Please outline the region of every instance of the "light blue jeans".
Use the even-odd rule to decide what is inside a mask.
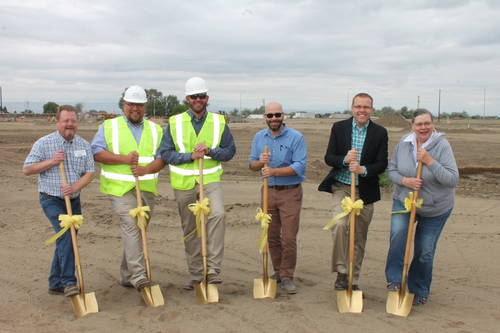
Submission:
[[[417,224],[416,227],[414,241],[414,256],[409,269],[408,278],[408,287],[409,291],[417,296],[427,297],[429,295],[432,278],[433,262],[438,240],[445,224],[453,209],[449,211],[441,215],[433,217],[424,217],[417,214],[416,219]],[[390,247],[388,253],[386,267],[385,269],[387,282],[401,282],[402,274],[409,222],[410,213],[391,214]],[[398,200],[393,200],[393,204],[392,211],[405,210],[403,203]]]

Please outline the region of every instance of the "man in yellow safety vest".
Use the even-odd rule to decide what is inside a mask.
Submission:
[[[184,286],[185,290],[192,290],[195,284],[201,281],[203,269],[200,247],[200,242],[194,231],[196,227],[195,217],[188,208],[189,204],[196,202],[199,191],[199,171],[198,160],[204,157],[204,168],[203,172],[205,193],[210,203],[210,212],[207,223],[207,239],[208,283],[217,284],[222,282],[220,275],[223,256],[225,227],[224,222],[224,210],[222,186],[220,182],[222,171],[221,162],[229,161],[234,155],[236,151],[234,140],[223,116],[215,113],[207,112],[207,104],[209,99],[207,86],[204,80],[198,77],[193,77],[186,82],[185,99],[191,109],[183,113],[170,117],[169,122],[165,129],[159,152],[164,162],[169,165],[170,173],[170,181],[174,191],[185,239],[185,251],[190,277]]]
[[[94,159],[101,164],[100,188],[101,192],[110,195],[114,211],[119,215],[123,246],[123,255],[121,265],[121,284],[126,287],[134,287],[139,290],[147,286],[151,286],[152,282],[148,279],[145,270],[141,236],[135,220],[129,214],[129,210],[137,207],[135,187],[135,176],[139,176],[143,204],[150,207],[150,218],[154,207],[154,197],[157,193],[158,173],[153,171],[164,165],[157,151],[162,138],[162,129],[158,124],[144,119],[145,107],[147,100],[145,89],[133,84],[125,90],[123,98],[123,116],[106,120],[100,127],[91,144]]]

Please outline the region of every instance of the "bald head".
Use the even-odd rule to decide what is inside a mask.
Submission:
[[[276,134],[280,132],[284,126],[283,123],[284,116],[283,109],[281,104],[277,102],[269,102],[265,107],[265,120],[268,126],[272,133]]]
[[[266,104],[265,108],[265,112],[266,114],[268,113],[283,112],[283,109],[281,104],[277,102],[270,102]]]

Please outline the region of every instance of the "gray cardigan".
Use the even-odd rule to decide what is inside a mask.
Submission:
[[[453,208],[454,204],[455,188],[459,180],[459,174],[452,150],[450,145],[442,133],[433,133],[432,142],[425,148],[435,161],[429,166],[424,165],[422,170],[423,186],[420,191],[420,196],[423,200],[423,204],[421,208],[417,209],[417,214],[427,217],[439,216]],[[414,154],[414,147],[412,143],[404,140],[412,133],[403,136],[395,148],[393,155],[388,165],[388,175],[394,185],[393,199],[403,202],[408,195],[412,190],[402,185],[403,177],[416,177],[416,162]]]

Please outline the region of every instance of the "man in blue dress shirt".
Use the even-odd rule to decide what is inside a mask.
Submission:
[[[297,259],[297,235],[299,227],[300,214],[302,199],[302,189],[301,184],[304,180],[307,161],[307,146],[303,135],[299,132],[286,126],[284,122],[284,114],[281,104],[274,102],[266,104],[264,118],[269,128],[257,132],[253,140],[249,164],[250,169],[256,171],[260,170],[264,178],[268,178],[269,196],[269,213],[272,217],[268,237],[269,249],[275,273],[272,277],[280,282],[283,289],[290,294],[296,293],[296,288],[293,282],[293,278]],[[269,147],[269,153],[264,153],[264,146]],[[264,167],[267,162],[268,166]]]

